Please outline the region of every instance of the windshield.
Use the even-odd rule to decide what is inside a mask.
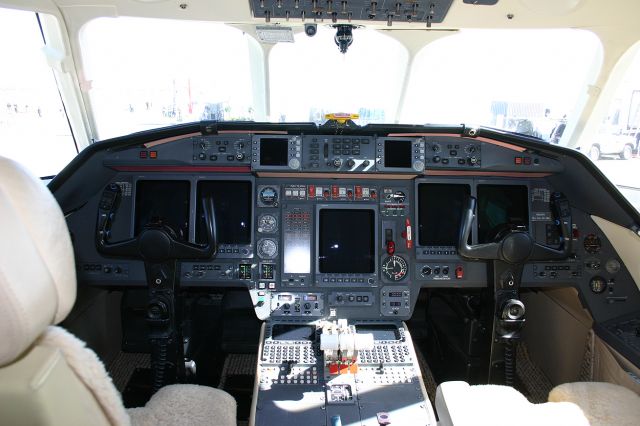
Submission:
[[[325,121],[325,114],[339,112],[359,114],[358,124],[395,122],[408,60],[407,50],[397,41],[379,32],[360,28],[353,31],[353,43],[345,54],[341,53],[334,41],[335,29],[325,26],[319,26],[316,36],[310,37],[303,33],[295,35],[295,43],[281,43],[273,47],[269,58],[271,105],[271,120],[276,121],[311,121],[319,124]]]
[[[90,88],[91,105],[99,139],[103,139],[178,123],[205,120],[253,120],[255,109],[253,83],[251,57],[257,55],[250,47],[256,42],[239,30],[222,24],[197,22],[133,18],[101,18],[88,23],[81,34],[83,63]]]
[[[359,113],[358,124],[379,123],[424,123],[484,125],[517,132],[557,143],[568,138],[580,111],[587,86],[595,79],[601,60],[601,45],[592,33],[580,30],[469,30],[449,33],[419,49],[410,63],[408,49],[387,33],[360,27],[353,30],[353,42],[344,55],[334,41],[336,30],[329,25],[318,23],[317,32],[312,38],[301,32],[295,35],[294,42],[268,45],[264,55],[253,38],[239,30],[223,24],[130,18],[101,18],[88,23],[82,33],[83,59],[98,136],[102,139],[175,123],[202,120],[266,120],[280,122],[310,121],[322,124],[328,112]]]

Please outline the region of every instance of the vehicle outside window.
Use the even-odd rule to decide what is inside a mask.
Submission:
[[[344,55],[333,40],[337,30],[327,26],[318,25],[318,31],[312,38],[303,33],[295,35],[295,43],[281,43],[273,47],[269,57],[271,106],[271,121],[292,122],[298,121],[324,123],[326,113],[357,113],[360,117],[356,122],[361,125],[372,123],[391,123],[396,121],[398,106],[408,61],[408,52],[399,42],[379,32],[362,28],[353,30],[353,42]]]
[[[640,211],[640,155],[639,151],[640,131],[640,50],[635,56],[619,83],[599,130],[595,136],[583,135],[581,141],[580,150],[584,152],[617,187],[621,192]]]
[[[55,175],[78,153],[67,119],[53,72],[47,61],[47,48],[40,29],[37,15],[32,12],[4,9],[0,9],[0,55],[2,62],[0,69],[0,155],[11,158],[23,164],[36,175],[41,177]]]
[[[239,30],[226,25],[214,23],[120,17],[116,19],[100,18],[87,23],[81,33],[82,57],[92,110],[99,138],[103,139],[173,124],[203,120],[253,120],[255,115],[251,58],[254,40]]]
[[[570,135],[565,129],[573,128],[568,121],[577,119],[588,85],[595,80],[601,64],[602,48],[595,34],[581,30],[464,30],[426,45],[415,57],[405,101],[400,118],[401,122],[421,124],[428,123],[464,123],[468,125],[482,125],[512,131],[539,138],[547,142],[560,143]]]

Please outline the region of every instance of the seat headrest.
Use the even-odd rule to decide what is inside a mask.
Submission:
[[[23,353],[49,325],[59,323],[67,316],[76,299],[76,276],[73,250],[67,226],[60,207],[44,183],[32,175],[16,162],[0,156],[0,300],[2,304],[0,311],[0,366],[10,363]]]

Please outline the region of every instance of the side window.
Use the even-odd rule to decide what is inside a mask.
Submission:
[[[640,212],[640,182],[638,170],[640,163],[640,52],[639,49],[629,67],[620,81],[608,107],[608,111],[594,135],[583,135],[580,142],[580,150],[592,160],[630,202]]]
[[[37,176],[48,176],[57,174],[78,152],[69,126],[53,72],[47,62],[45,54],[45,43],[40,28],[37,14],[32,12],[0,9],[0,40],[5,40],[0,45],[0,55],[2,62],[0,69],[0,155],[11,158],[25,165]]]

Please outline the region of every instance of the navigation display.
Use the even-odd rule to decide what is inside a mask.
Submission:
[[[289,142],[287,138],[264,138],[260,140],[260,165],[265,166],[286,166],[288,163],[288,144]]]
[[[462,215],[470,194],[470,186],[463,184],[434,184],[420,183],[418,190],[418,240],[420,246],[457,246]]]
[[[477,189],[478,193],[478,236],[480,244],[494,241],[498,235],[509,230],[518,227],[528,228],[528,192],[526,186],[504,185],[478,185]]]
[[[189,223],[190,181],[139,180],[136,185],[135,225],[134,229],[135,235],[139,235],[146,225],[152,224],[168,226],[175,233],[177,238],[182,241],[187,241],[189,237]]]
[[[219,244],[251,244],[252,192],[252,184],[248,181],[199,181],[197,187],[197,211],[196,242],[202,244],[206,242],[205,225],[201,200],[206,197],[213,196],[216,220],[217,239]]]
[[[384,166],[388,168],[412,168],[412,140],[385,140],[384,145]]]
[[[375,273],[375,215],[373,209],[320,209],[319,214],[319,273]]]

